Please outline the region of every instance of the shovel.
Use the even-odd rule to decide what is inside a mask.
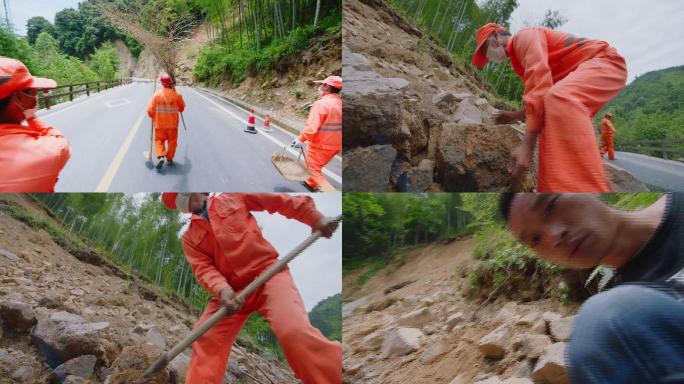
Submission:
[[[154,374],[164,368],[173,359],[225,316],[230,314],[226,307],[221,307],[216,313],[199,326],[169,351],[163,355],[145,371],[143,378],[148,379],[154,376]],[[248,285],[248,286],[237,294],[237,298],[243,301],[252,293],[270,279],[274,275],[286,267],[288,263],[296,257],[318,239],[321,235],[321,231],[316,231],[306,239],[284,257],[280,259]],[[335,221],[341,221],[341,215],[332,220]]]

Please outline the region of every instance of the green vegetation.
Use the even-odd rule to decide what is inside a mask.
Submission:
[[[310,322],[324,334],[328,339],[342,342],[342,319],[341,310],[342,306],[341,297],[341,293],[327,298],[318,303],[311,311],[309,315]]]
[[[585,288],[590,272],[563,269],[540,258],[530,249],[515,239],[506,228],[498,212],[499,194],[493,193],[384,194],[362,193],[346,193],[343,198],[343,210],[345,226],[343,241],[344,273],[360,269],[363,273],[357,278],[356,285],[361,286],[376,273],[391,263],[402,263],[401,256],[407,248],[464,235],[474,235],[477,242],[472,254],[478,264],[464,271],[453,271],[467,277],[464,286],[466,293],[474,297],[488,299],[498,295],[525,300],[554,297],[564,300],[582,300],[592,292]],[[655,193],[613,193],[600,195],[603,201],[619,209],[634,210],[649,206],[662,195]],[[591,277],[608,275],[605,270],[598,270]]]
[[[237,85],[249,76],[267,73],[285,57],[292,56],[306,49],[315,36],[335,34],[341,30],[341,0],[297,0],[251,1],[245,4],[241,1],[215,0],[201,1],[202,12],[211,23],[214,39],[212,43],[202,49],[194,75],[197,80],[213,85],[226,81]]]
[[[637,78],[625,88],[621,94],[605,106],[595,119],[596,127],[600,126],[600,121],[606,111],[611,111],[613,115],[613,123],[616,129],[615,139],[618,149],[623,142],[643,140],[684,139],[684,66],[679,66],[647,73]],[[648,155],[668,158],[668,154],[657,151],[644,151]],[[684,143],[666,145],[670,147],[682,147],[682,152],[673,155],[677,157],[684,157]],[[657,147],[661,145],[650,145],[650,147]],[[632,151],[633,147],[625,148]]]

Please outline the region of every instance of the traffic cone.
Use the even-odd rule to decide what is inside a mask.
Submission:
[[[263,132],[271,132],[272,130],[272,128],[270,126],[270,114],[268,113],[267,112],[264,121]]]
[[[253,109],[250,111],[250,115],[248,119],[247,125],[244,131],[248,133],[256,134],[257,132],[255,128],[255,114],[254,116],[255,111]]]

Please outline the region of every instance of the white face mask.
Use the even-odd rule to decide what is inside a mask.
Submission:
[[[486,55],[488,59],[489,60],[496,63],[504,62],[507,58],[506,52],[503,46],[499,46],[495,48],[490,45],[489,45],[487,50]]]

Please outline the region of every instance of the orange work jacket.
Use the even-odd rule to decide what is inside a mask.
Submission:
[[[304,129],[300,132],[299,141],[303,142],[310,141],[310,148],[318,148],[326,150],[335,150],[340,151],[342,147],[342,100],[340,94],[326,94],[314,103],[311,109]]]
[[[526,131],[531,132],[540,132],[544,124],[544,96],[551,86],[564,78],[576,69],[583,62],[595,57],[609,48],[609,44],[605,41],[593,40],[563,32],[541,27],[534,27],[521,30],[509,39],[506,49],[512,66],[515,71],[520,77],[525,87],[523,98],[526,114]]]
[[[245,194],[239,193],[224,193],[208,199],[209,221],[197,215],[192,214],[190,226],[183,236],[183,247],[186,258],[195,276],[203,288],[218,298],[222,289],[229,286],[238,291],[246,286],[267,268],[276,262],[278,254],[274,247],[263,237],[256,220],[249,211],[267,211],[271,213],[277,212],[288,218],[295,219],[312,227],[324,217],[316,208],[312,199],[307,196],[291,196],[286,194],[270,193]]]
[[[36,118],[29,121],[28,126],[13,124],[0,124],[0,192],[53,192],[58,179],[59,174],[71,156],[70,144],[60,131],[44,123]]]
[[[148,115],[152,118],[156,129],[177,129],[179,121],[179,113],[184,111],[185,107],[185,103],[181,95],[179,94],[173,89],[164,87],[155,93],[149,103],[147,109]]]

